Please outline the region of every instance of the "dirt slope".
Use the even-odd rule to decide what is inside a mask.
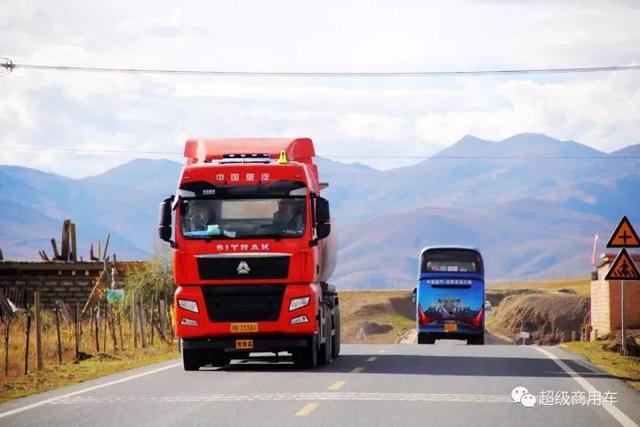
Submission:
[[[415,305],[411,300],[411,291],[340,291],[340,300],[342,327],[341,326],[342,341],[346,343],[394,343],[397,339],[408,331],[415,327]]]
[[[551,293],[547,294],[527,294],[511,295],[504,298],[494,312],[491,328],[496,330],[505,335],[513,338],[518,336],[521,330],[530,332],[532,341],[538,344],[546,345],[555,344],[570,340],[572,331],[576,331],[576,335],[579,336],[581,325],[587,322],[589,314],[589,298],[565,293]]]

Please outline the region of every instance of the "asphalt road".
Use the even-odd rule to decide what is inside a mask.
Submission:
[[[184,372],[177,360],[127,372],[0,405],[0,426],[154,426],[285,426],[294,425],[317,426],[492,426],[608,426],[640,424],[640,394],[621,380],[612,378],[578,357],[550,347],[496,345],[470,346],[453,342],[441,342],[435,345],[343,345],[341,356],[328,366],[310,371],[299,371],[285,357],[277,364],[267,363],[268,359],[235,364],[223,369],[208,368],[197,372]],[[537,400],[532,408],[512,401],[511,392],[517,386],[525,387]],[[602,404],[597,397],[617,401],[612,404]]]

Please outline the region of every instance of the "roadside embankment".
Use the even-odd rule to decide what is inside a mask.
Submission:
[[[491,328],[506,336],[516,339],[522,330],[530,333],[530,342],[542,345],[552,345],[571,340],[573,330],[573,337],[578,336],[582,325],[587,321],[589,314],[589,298],[565,293],[527,293],[506,296],[494,310]]]

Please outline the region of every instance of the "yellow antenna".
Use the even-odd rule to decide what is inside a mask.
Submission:
[[[285,150],[281,150],[280,153],[279,157],[278,164],[288,164],[288,161]]]

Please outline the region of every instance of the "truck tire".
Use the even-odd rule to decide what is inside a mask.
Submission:
[[[296,366],[302,369],[312,369],[316,367],[318,363],[316,344],[316,338],[315,336],[309,339],[307,346],[303,349],[296,350],[292,353],[294,362]]]
[[[435,338],[429,334],[427,333],[418,333],[418,344],[435,344]]]
[[[182,351],[183,367],[185,371],[196,371],[207,362],[206,359],[206,354],[204,351],[197,349],[184,349],[183,347]]]
[[[222,352],[212,352],[210,359],[210,362],[213,367],[222,367],[227,365],[230,363],[231,359],[228,355],[226,355]]]
[[[484,345],[484,336],[483,334],[481,335],[477,335],[469,336],[467,339],[467,345]]]
[[[334,313],[335,311],[334,318],[334,331],[332,339],[332,357],[335,358],[339,355],[340,351],[341,338],[340,321],[340,312],[339,305],[336,303]],[[337,297],[336,300],[337,302]]]
[[[321,344],[318,353],[318,365],[323,366],[327,365],[330,363],[332,355],[332,336],[331,331],[333,326],[332,317],[327,305],[325,307],[325,316],[326,322],[324,330],[324,343]]]

